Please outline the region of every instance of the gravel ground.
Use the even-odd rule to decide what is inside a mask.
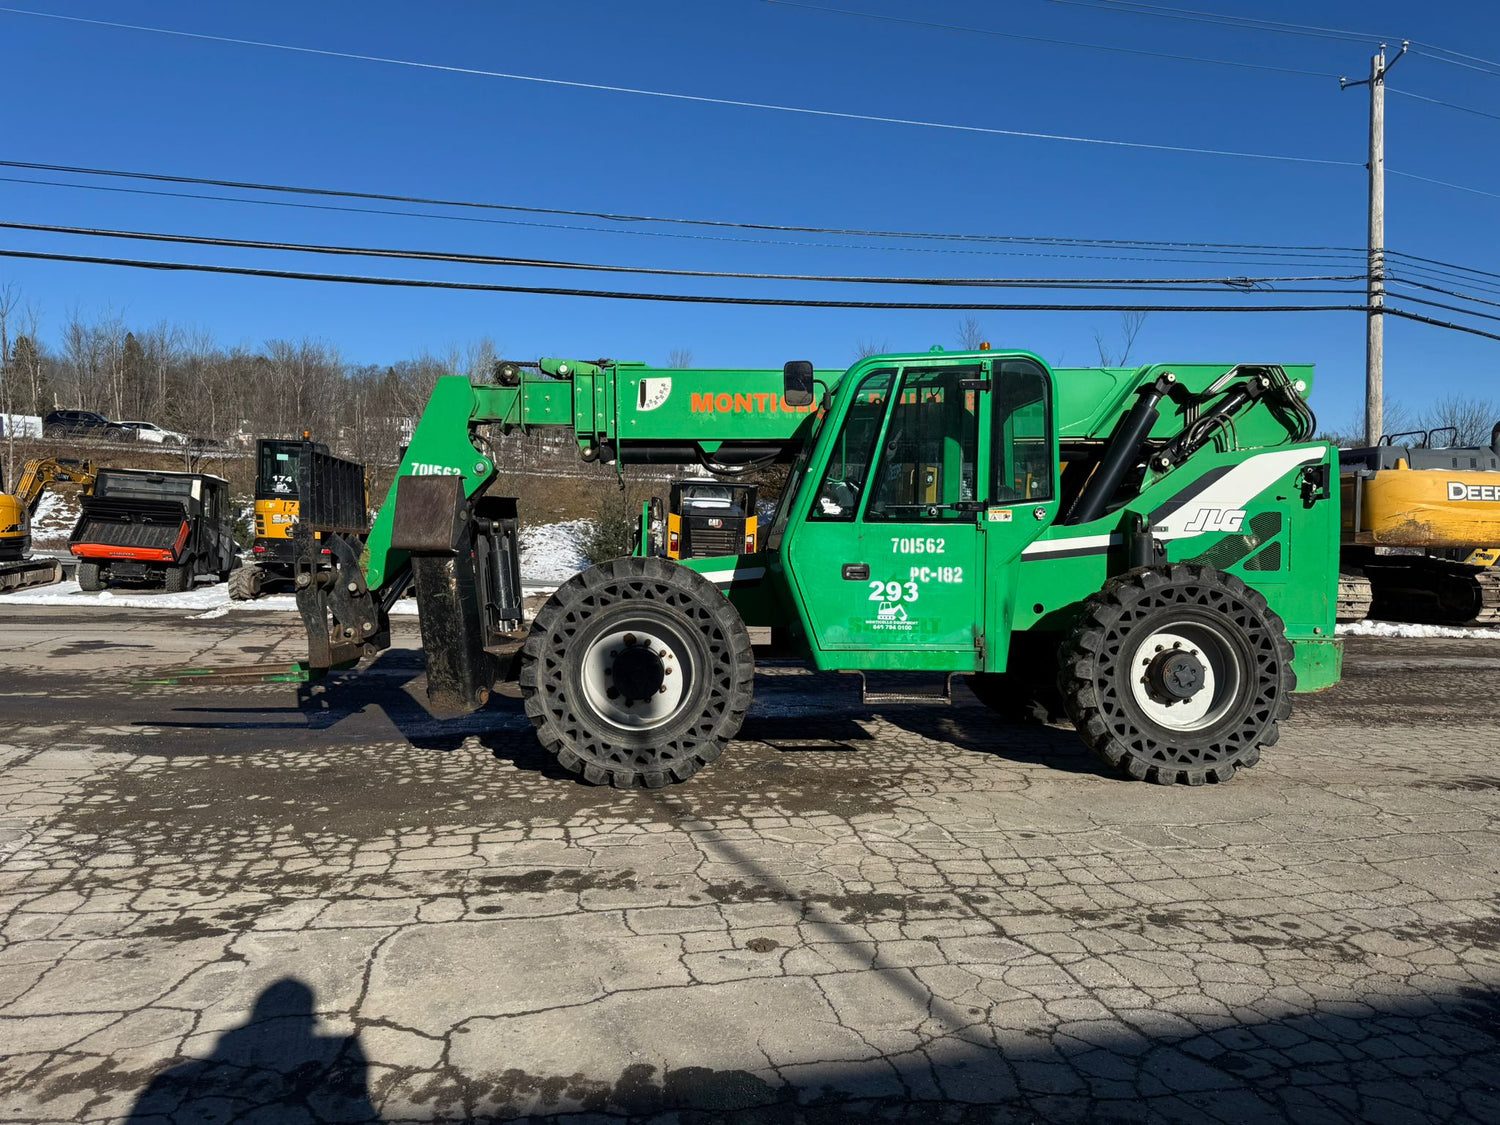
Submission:
[[[965,695],[950,709],[870,711],[849,678],[762,668],[754,711],[726,757],[686,785],[648,794],[592,789],[561,775],[540,752],[514,698],[450,724],[426,716],[411,620],[371,670],[319,686],[140,688],[135,681],[159,666],[293,658],[298,643],[289,615],[246,613],[202,621],[135,611],[0,607],[0,1120],[34,1122],[569,1120],[771,1123],[897,1121],[1500,1121],[1500,796],[1495,740],[1500,653],[1490,640],[1351,638],[1347,683],[1300,706],[1260,765],[1224,787],[1172,791],[1106,777],[1064,728],[1007,729]]]

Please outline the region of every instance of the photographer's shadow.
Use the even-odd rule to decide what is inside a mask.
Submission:
[[[183,1063],[160,1073],[137,1099],[126,1125],[218,1125],[230,1121],[307,1125],[315,1122],[372,1123],[381,1120],[369,1098],[366,1059],[356,1036],[318,1035],[312,988],[297,979],[283,977],[261,992],[246,1023],[223,1034],[208,1057]]]

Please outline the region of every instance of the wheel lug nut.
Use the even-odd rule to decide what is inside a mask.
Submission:
[[[634,634],[626,633],[623,639],[626,645],[633,645],[637,642]]]
[[[1155,652],[1159,653],[1164,651],[1164,646],[1158,644],[1155,648]]]
[[[658,689],[659,694],[665,694],[667,691],[665,684]]]

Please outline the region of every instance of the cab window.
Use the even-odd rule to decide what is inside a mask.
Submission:
[[[827,466],[808,517],[814,520],[853,521],[868,479],[871,464],[896,373],[894,369],[882,369],[866,374],[856,387],[841,430],[832,447]]]
[[[904,369],[880,453],[879,465],[865,514],[866,521],[924,521],[973,520],[977,488],[979,393],[975,386],[981,378],[981,367],[973,366],[911,367]]]
[[[1050,386],[1045,372],[1034,362],[1025,359],[995,361],[992,373],[992,454],[995,470],[990,504],[1000,504],[1051,499],[1053,494],[1053,459],[1051,449]]]

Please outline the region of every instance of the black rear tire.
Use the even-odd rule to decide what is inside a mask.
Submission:
[[[76,577],[81,590],[88,592],[96,592],[104,589],[104,583],[101,576],[101,568],[99,564],[95,563],[80,562],[77,567]]]
[[[740,727],[752,698],[754,663],[749,635],[735,607],[710,583],[696,573],[662,558],[622,558],[587,569],[560,587],[537,615],[522,654],[520,684],[526,709],[541,742],[563,767],[594,784],[654,788],[685,780],[718,758]]]
[[[1199,784],[1229,781],[1237,770],[1257,764],[1262,747],[1273,746],[1279,736],[1279,722],[1290,715],[1296,680],[1284,625],[1262,595],[1232,575],[1199,565],[1175,565],[1134,570],[1113,580],[1085,603],[1083,617],[1061,647],[1059,685],[1070,717],[1086,745],[1124,775],[1161,784]],[[1200,686],[1186,699],[1179,694],[1196,676]],[[1177,660],[1190,661],[1187,670],[1172,665]]]
[[[179,593],[187,591],[191,583],[191,568],[187,565],[180,566],[170,566],[165,569],[163,581],[163,590],[168,593]]]
[[[228,591],[230,599],[237,601],[253,600],[260,595],[262,587],[260,567],[248,566],[230,570],[228,578]]]

